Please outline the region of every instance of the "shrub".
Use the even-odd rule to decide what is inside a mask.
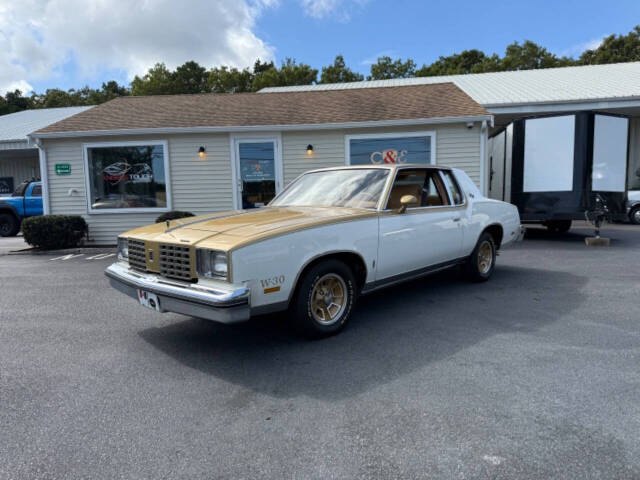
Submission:
[[[162,214],[156,219],[156,223],[160,223],[164,222],[168,220],[173,220],[183,218],[196,216],[193,213],[184,211],[171,211]]]
[[[22,223],[23,236],[25,241],[32,246],[46,250],[76,247],[88,231],[86,221],[80,216],[54,215],[44,215],[26,218]]]

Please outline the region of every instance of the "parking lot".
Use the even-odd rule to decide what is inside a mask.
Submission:
[[[583,240],[590,230],[577,227],[561,238],[533,228],[523,243],[502,253],[492,281],[484,284],[465,283],[454,270],[362,297],[348,330],[330,339],[311,342],[293,336],[280,316],[261,317],[234,328],[172,314],[158,315],[111,289],[102,272],[114,257],[42,255],[3,255],[0,264],[0,478],[503,478],[640,478],[640,228],[614,224],[603,231],[613,239],[610,248],[588,248]]]

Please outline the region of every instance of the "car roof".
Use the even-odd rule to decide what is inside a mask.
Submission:
[[[378,165],[374,164],[368,165],[351,165],[328,167],[310,170],[305,173],[339,170],[360,169],[376,169],[389,170],[414,169],[451,170],[451,167],[435,165],[404,163],[402,164],[382,164]]]

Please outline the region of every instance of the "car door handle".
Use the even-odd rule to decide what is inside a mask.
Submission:
[[[453,220],[455,222],[459,222],[461,219],[461,217],[454,217]]]

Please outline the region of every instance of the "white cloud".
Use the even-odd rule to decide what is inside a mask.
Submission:
[[[317,19],[322,19],[330,17],[339,21],[348,21],[350,18],[352,13],[355,8],[363,7],[370,0],[300,0],[305,13],[310,16]]]
[[[256,20],[263,10],[277,5],[279,0],[193,0],[183,3],[172,0],[20,0],[0,3],[0,92],[18,85],[26,89],[29,82],[55,78],[71,59],[78,65],[82,77],[94,78],[102,71],[112,69],[124,70],[129,77],[143,73],[156,62],[164,61],[170,69],[191,59],[207,66],[224,64],[241,67],[249,66],[258,58],[269,60],[274,57],[274,49],[254,34],[253,29]]]
[[[603,36],[596,38],[588,41],[573,45],[567,48],[560,53],[562,56],[566,56],[575,57],[580,56],[584,51],[589,50],[594,50],[598,48],[602,43],[605,37]]]

